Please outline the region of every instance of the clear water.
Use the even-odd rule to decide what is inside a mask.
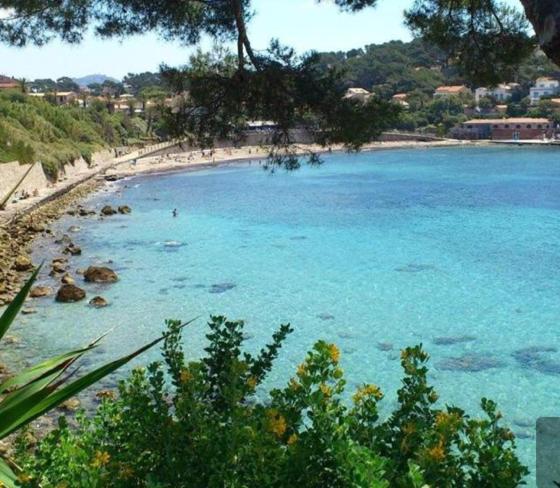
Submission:
[[[108,308],[94,311],[85,303],[65,305],[36,301],[39,314],[22,318],[20,332],[41,356],[73,346],[116,326],[100,353],[104,359],[128,351],[161,333],[164,318],[200,319],[185,332],[187,349],[194,358],[204,348],[205,320],[211,313],[246,319],[250,349],[262,346],[280,323],[290,322],[295,328],[277,362],[271,382],[284,382],[319,337],[339,344],[343,352],[342,362],[351,387],[365,381],[378,383],[387,393],[386,410],[393,407],[401,375],[397,350],[422,342],[431,355],[431,379],[444,399],[477,414],[480,397],[494,398],[519,436],[522,460],[534,466],[534,429],[529,425],[539,416],[559,414],[560,352],[515,352],[530,346],[560,348],[558,321],[560,314],[560,159],[557,150],[495,147],[381,151],[356,155],[336,154],[326,157],[326,165],[290,173],[267,174],[255,163],[196,172],[139,177],[115,184],[111,192],[102,192],[89,199],[88,206],[127,203],[134,213],[102,220],[66,217],[56,225],[61,230],[79,224],[81,231],[72,235],[85,253],[71,262],[74,269],[111,259],[122,280],[107,288],[86,286],[89,297],[100,293],[113,304]],[[37,247],[37,256],[53,252],[52,244],[44,242]],[[465,338],[474,339],[450,344],[440,338]],[[378,343],[391,343],[393,350],[381,351]],[[467,355],[472,359],[459,363],[448,360]],[[461,364],[484,369],[464,372]],[[180,212],[177,218],[171,217],[174,207]]]

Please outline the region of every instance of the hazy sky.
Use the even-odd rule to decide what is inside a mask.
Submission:
[[[379,43],[394,39],[410,40],[411,36],[403,24],[403,10],[411,4],[412,0],[381,0],[379,7],[354,14],[343,14],[334,6],[326,2],[319,5],[313,0],[253,0],[257,14],[251,23],[249,33],[255,48],[266,48],[271,38],[277,38],[301,52],[312,49],[323,51],[330,50],[347,50],[373,43]],[[63,44],[57,41],[41,48],[31,47],[21,49],[0,46],[0,74],[31,78],[55,78],[67,75],[73,77],[101,73],[120,78],[129,72],[155,71],[161,62],[173,65],[185,64],[192,49],[161,41],[155,35],[149,34],[120,41],[103,41],[90,36],[77,46]],[[519,5],[518,0],[506,0],[510,4]]]

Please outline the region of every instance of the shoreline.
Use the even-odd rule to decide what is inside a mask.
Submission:
[[[222,148],[211,151],[205,149],[203,157],[201,150],[188,151],[162,156],[156,156],[143,158],[134,165],[130,164],[124,169],[124,163],[107,170],[105,175],[120,178],[127,178],[144,175],[154,175],[175,172],[187,172],[222,167],[244,162],[264,160],[268,157],[268,147],[248,146],[241,148]],[[411,141],[377,142],[364,145],[359,152],[374,152],[384,150],[415,149],[424,149],[446,147],[488,146],[485,142],[470,141],[446,140],[425,142]],[[304,155],[310,152],[321,154],[333,154],[346,152],[345,148],[340,145],[332,146],[327,148],[317,145],[296,144],[291,147],[297,155]]]

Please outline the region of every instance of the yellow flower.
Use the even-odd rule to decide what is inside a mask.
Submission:
[[[435,423],[435,427],[439,430],[447,430],[456,431],[458,428],[461,421],[461,416],[457,413],[449,413],[441,411],[436,414]]]
[[[104,466],[108,464],[110,460],[110,454],[105,451],[96,451],[96,453],[93,460],[91,464],[93,468],[99,468]]]
[[[257,379],[253,376],[252,376],[248,378],[247,383],[248,387],[251,389],[255,389],[257,384]]]
[[[444,460],[446,455],[445,449],[443,445],[443,441],[441,440],[440,440],[437,445],[427,449],[427,450],[426,454],[429,460],[436,462],[440,462]]]
[[[383,394],[378,386],[371,384],[367,384],[362,387],[358,389],[356,393],[354,394],[353,399],[355,403],[359,403],[363,400],[372,397],[376,400],[380,400],[383,398]]]
[[[25,473],[21,473],[18,477],[18,481],[21,483],[26,483],[32,480],[32,477],[29,475]]]
[[[189,370],[185,368],[186,369],[182,369],[180,375],[180,380],[182,384],[186,384],[187,383],[193,379],[193,375],[192,374]]]
[[[287,441],[288,446],[289,445],[292,445],[297,442],[298,438],[299,437],[295,434],[291,434],[293,435],[290,435]]]
[[[334,344],[330,344],[329,347],[329,354],[331,359],[335,364],[339,362],[340,356],[340,351],[338,347]]]
[[[302,363],[298,366],[297,370],[297,374],[299,377],[303,376],[307,374],[307,365],[306,363]]]
[[[279,438],[283,436],[287,429],[286,419],[275,409],[272,409],[267,412],[268,422],[268,430],[273,433]]]
[[[319,387],[324,396],[329,397],[332,395],[332,388],[325,384],[326,383],[321,383]]]

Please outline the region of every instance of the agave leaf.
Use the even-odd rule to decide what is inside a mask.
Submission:
[[[47,385],[29,396],[25,395],[17,405],[17,409],[13,406],[6,411],[0,410],[0,438],[3,438],[47,412],[55,408],[65,401],[97,382],[164,340],[169,334],[164,335],[130,354],[100,367],[94,370],[59,390]],[[24,387],[29,389],[39,383],[43,384],[44,379]],[[193,321],[182,324],[180,328],[184,328]]]
[[[14,299],[0,317],[0,339],[3,337],[11,325],[22,307],[27,296],[40,270],[41,266],[39,266],[24,286],[18,293]]]
[[[0,486],[5,486],[9,488],[15,487],[15,483],[17,478],[16,476],[8,464],[4,460],[0,458]]]
[[[47,360],[37,365],[31,367],[25,370],[21,373],[8,379],[0,385],[0,395],[11,389],[20,388],[30,383],[40,379],[46,375],[56,370],[65,370],[78,359],[86,353],[97,346],[91,345],[84,348],[61,355]]]

